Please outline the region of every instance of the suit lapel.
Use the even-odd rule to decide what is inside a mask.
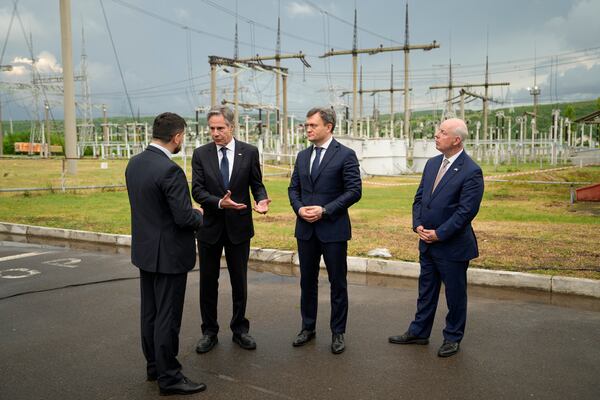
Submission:
[[[224,192],[225,190],[222,180],[217,153],[217,148],[214,142],[207,147],[208,155],[207,154],[208,162],[214,175],[219,183]]]
[[[444,187],[462,168],[464,162],[464,158],[465,154],[463,149],[463,153],[449,166],[449,170],[443,176],[435,190],[432,194],[431,198],[433,199],[436,195],[442,191]]]
[[[329,162],[333,159],[335,154],[338,150],[340,145],[339,144],[335,139],[333,139],[330,144],[326,151],[324,156],[319,165],[316,176],[313,183],[317,181],[321,173],[326,167]],[[310,164],[310,160],[309,158],[309,162]]]
[[[232,172],[230,180],[230,188],[234,186],[236,179],[240,173],[240,170],[242,167],[243,160],[246,155],[246,149],[245,143],[235,140],[235,151],[233,155],[234,159]]]
[[[426,197],[431,197],[433,185],[438,172],[440,167],[443,160],[443,155],[441,156],[435,156],[440,158],[438,159],[433,161],[432,164],[433,164],[432,171],[426,178],[425,184],[424,187],[424,194],[428,196]]]
[[[308,176],[308,180],[312,185],[312,179],[310,175],[310,164],[311,156],[315,146],[311,145],[307,150],[305,154],[306,154],[306,160],[304,160],[302,164],[302,168],[304,168]]]

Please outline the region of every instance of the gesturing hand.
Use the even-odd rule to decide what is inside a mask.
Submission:
[[[220,201],[220,207],[224,209],[229,209],[242,210],[247,208],[247,205],[242,203],[238,203],[232,200],[231,197],[231,191],[227,190],[227,192]]]
[[[258,202],[256,202],[256,204],[253,208],[253,210],[261,214],[265,214],[267,213],[269,209],[269,205],[271,202],[271,200],[267,198],[262,200]]]

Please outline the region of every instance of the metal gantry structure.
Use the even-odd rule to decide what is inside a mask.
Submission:
[[[449,92],[448,101],[452,101],[452,90],[455,88],[461,88],[461,115],[464,120],[464,95],[467,94],[473,97],[480,98],[483,102],[483,141],[487,140],[488,132],[488,102],[492,99],[489,95],[489,88],[496,86],[507,86],[511,84],[508,82],[489,82],[489,77],[488,58],[486,55],[485,74],[485,83],[477,83],[453,84],[451,75],[450,71],[449,83],[448,85],[433,85],[428,88],[433,90],[440,89],[447,89]],[[466,91],[465,88],[484,87],[484,96]],[[450,64],[450,70],[451,72],[451,62]]]
[[[406,4],[405,19],[405,42],[403,46],[382,47],[384,45],[374,48],[357,49],[357,11],[355,8],[354,17],[354,37],[352,50],[330,51],[320,56],[322,58],[343,55],[352,55],[353,75],[353,132],[357,132],[357,120],[356,116],[357,100],[357,64],[358,54],[367,54],[372,55],[385,52],[395,52],[400,51],[404,52],[404,88],[409,88],[409,55],[411,50],[421,50],[428,51],[440,47],[440,45],[435,39],[432,43],[411,45],[409,42],[409,33],[408,4]],[[409,91],[404,91],[404,134],[409,138],[409,142],[412,143],[413,139],[412,133],[410,129],[410,102]]]

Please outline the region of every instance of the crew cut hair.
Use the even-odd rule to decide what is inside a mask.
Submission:
[[[177,114],[169,112],[166,112],[159,115],[154,119],[152,131],[152,137],[160,140],[166,143],[170,141],[173,136],[185,129],[187,124],[183,118]]]

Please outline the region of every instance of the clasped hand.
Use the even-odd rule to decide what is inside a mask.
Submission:
[[[429,244],[435,242],[439,240],[435,231],[436,230],[430,229],[426,229],[421,225],[420,224],[415,230],[418,235],[420,239]]]
[[[322,206],[306,206],[299,208],[298,213],[301,218],[310,223],[315,222],[322,218],[323,210]]]

